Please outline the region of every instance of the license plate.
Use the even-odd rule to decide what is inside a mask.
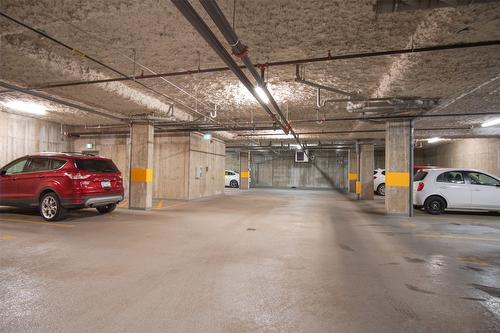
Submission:
[[[104,188],[110,188],[111,186],[111,182],[109,181],[101,181],[101,187]]]

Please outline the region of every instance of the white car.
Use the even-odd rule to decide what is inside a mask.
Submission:
[[[500,211],[500,182],[499,177],[480,171],[474,170],[446,168],[439,169],[424,169],[419,171],[414,178],[414,205],[418,208],[423,207],[429,214],[441,214],[446,209],[477,210]]]
[[[374,189],[376,193],[382,196],[385,196],[385,169],[376,169],[374,172]]]
[[[232,170],[225,170],[225,185],[226,187],[239,188],[240,180],[240,174]]]

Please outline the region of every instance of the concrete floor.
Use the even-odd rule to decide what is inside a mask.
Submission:
[[[93,209],[74,213],[64,222],[49,224],[41,222],[39,217],[31,213],[7,208],[0,209],[0,332],[119,332],[232,332],[255,331],[316,332],[499,332],[500,326],[500,217],[481,214],[449,214],[433,217],[420,212],[415,219],[384,216],[382,200],[360,203],[334,191],[278,190],[259,190],[246,191],[228,190],[225,196],[188,202],[169,202],[151,213],[121,209],[107,216],[98,216]]]

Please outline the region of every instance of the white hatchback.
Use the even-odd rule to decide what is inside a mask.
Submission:
[[[239,187],[240,179],[239,173],[236,172],[231,170],[225,170],[225,186],[228,187],[237,188]]]
[[[374,171],[374,189],[377,194],[383,196],[385,196],[385,169],[377,169],[375,170]]]
[[[419,171],[414,178],[414,205],[419,208],[423,207],[429,214],[440,214],[446,209],[477,210],[500,211],[500,178],[481,171],[473,170],[446,168],[440,169],[424,169]]]

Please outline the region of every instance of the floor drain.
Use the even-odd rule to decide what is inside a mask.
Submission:
[[[254,228],[248,228],[245,230],[250,231],[256,231],[256,229]]]

